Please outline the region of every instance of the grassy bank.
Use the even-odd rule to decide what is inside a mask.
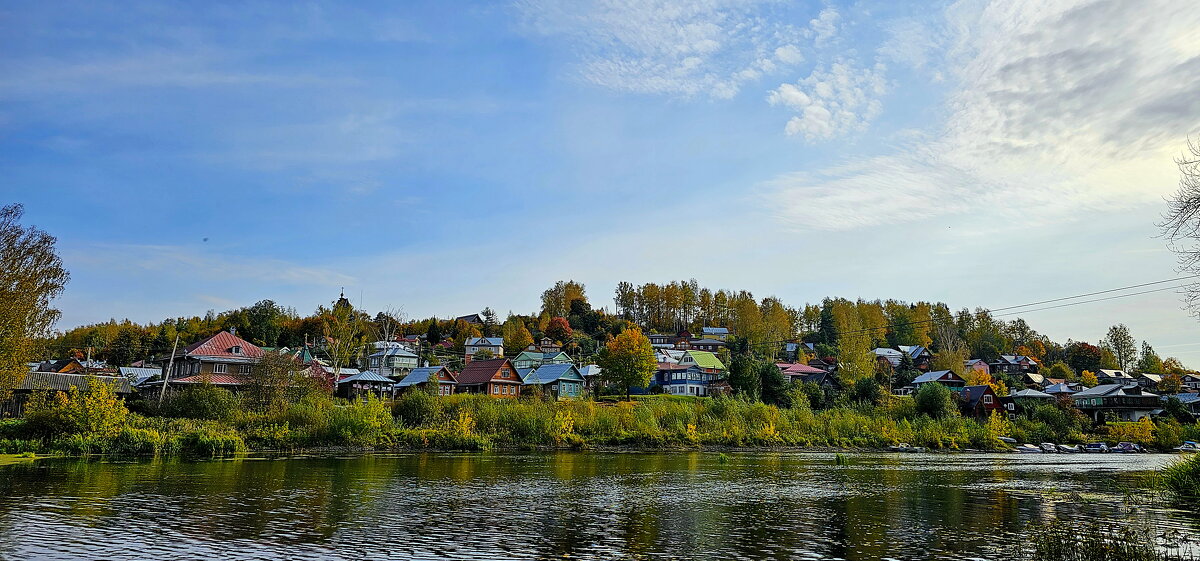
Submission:
[[[938,450],[1003,448],[999,438],[1006,435],[1027,442],[1076,442],[1117,435],[1086,434],[1091,426],[1076,413],[1048,406],[1015,421],[996,416],[981,422],[951,412],[933,416],[920,412],[911,398],[890,397],[877,404],[845,403],[817,411],[802,403],[788,409],[734,398],[703,399],[650,396],[630,402],[552,402],[534,398],[504,400],[478,395],[439,396],[409,391],[393,403],[375,400],[348,402],[314,392],[262,400],[203,385],[172,395],[161,407],[155,402],[132,402],[128,408],[100,383],[91,392],[50,395],[30,405],[25,419],[0,421],[0,453],[37,453],[213,456],[253,449],[297,450],[330,447],[366,449],[466,449],[617,446],[648,448],[679,447],[800,447],[881,448],[902,443]],[[1196,439],[1197,427],[1166,423],[1155,425],[1100,427],[1105,431],[1152,446],[1170,446],[1184,438]]]

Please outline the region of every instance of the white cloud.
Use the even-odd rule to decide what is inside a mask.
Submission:
[[[882,109],[878,98],[885,90],[884,67],[878,63],[872,68],[862,68],[849,61],[838,61],[826,68],[818,67],[807,77],[794,84],[784,84],[769,93],[767,97],[769,103],[786,107],[799,113],[788,121],[785,130],[789,135],[802,135],[809,141],[832,138],[846,131],[864,128]]]
[[[634,2],[619,0],[572,1],[560,0],[520,0],[515,4],[524,18],[527,29],[538,35],[567,37],[581,57],[580,75],[585,81],[618,91],[688,97],[704,95],[720,99],[734,97],[747,82],[800,63],[805,57],[795,42],[805,36],[825,37],[837,31],[830,27],[829,8],[813,21],[820,29],[804,29],[758,14],[762,4],[779,4],[771,0],[707,0],[696,2],[665,0]]]
[[[88,266],[95,270],[152,271],[170,276],[223,282],[237,279],[291,285],[325,286],[329,287],[352,284],[357,281],[354,277],[332,269],[298,265],[281,259],[222,255],[216,252],[177,245],[105,244],[94,244],[85,247],[64,249],[64,259],[76,264]]]
[[[1187,135],[1200,130],[1200,13],[1174,2],[1128,3],[1106,1],[983,3],[971,1],[952,5],[944,15],[949,35],[934,42],[953,45],[942,70],[954,86],[943,107],[944,120],[928,129],[928,140],[907,143],[888,154],[806,175],[784,175],[766,185],[771,208],[788,225],[809,228],[842,228],[877,224],[888,200],[902,209],[921,201],[922,213],[894,213],[893,220],[928,219],[969,210],[990,215],[1018,209],[1023,219],[1045,223],[1097,211],[1156,204],[1175,186],[1176,170],[1171,160]],[[822,139],[846,127],[862,126],[878,108],[865,93],[877,83],[857,73],[831,69],[791,85],[786,84],[770,93],[770,102],[799,112],[788,125],[788,133]],[[915,51],[902,56],[915,64],[925,59]],[[826,213],[849,216],[847,220],[824,218]]]
[[[836,9],[832,7],[827,7],[820,12],[817,18],[811,20],[809,26],[815,37],[817,44],[827,40],[837,34],[840,16]]]

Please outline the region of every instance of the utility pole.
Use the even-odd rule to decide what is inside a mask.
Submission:
[[[173,346],[167,369],[163,372],[163,380],[158,401],[159,407],[162,404],[167,384],[173,365],[173,360],[174,360],[179,340],[179,334],[177,333]]]

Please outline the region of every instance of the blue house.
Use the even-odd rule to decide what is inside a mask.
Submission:
[[[545,395],[551,396],[555,399],[576,399],[582,395],[584,384],[584,378],[576,367],[571,364],[547,364],[536,368],[523,376],[523,383],[527,386],[542,386]]]

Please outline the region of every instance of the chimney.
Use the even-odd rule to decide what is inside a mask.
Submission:
[[[230,334],[235,335],[236,335],[236,327],[231,326],[229,329]]]

